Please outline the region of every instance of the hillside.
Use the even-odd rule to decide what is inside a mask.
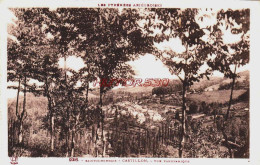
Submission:
[[[194,83],[191,87],[192,90],[203,90],[208,87],[213,86],[215,86],[219,84],[223,81],[227,79],[226,78],[218,77],[211,76],[209,79],[209,80],[205,77],[201,80],[198,82]]]
[[[228,78],[211,76],[210,78],[209,76],[209,80],[205,77],[201,80],[200,81],[193,84],[190,89],[192,90],[199,91],[215,91],[224,86],[226,90],[230,88],[228,85],[230,84],[232,80]],[[152,94],[152,90],[155,88],[159,88],[157,87],[143,87],[137,86],[139,87],[128,87],[112,89],[113,90],[109,91],[115,94],[134,93],[147,93]],[[249,88],[249,71],[244,71],[239,73],[239,77],[236,80],[237,83],[235,89],[240,89]],[[167,87],[162,87],[169,91],[178,91],[181,90],[180,84],[181,86],[181,84],[180,80],[176,79],[171,79],[170,82]],[[90,93],[93,94],[89,97],[98,97],[98,91],[94,91]],[[172,90],[169,90],[169,88],[172,88]]]
[[[137,93],[151,93],[153,88],[154,87],[148,86],[150,87],[141,87],[137,86],[139,87],[128,87],[122,88],[112,89],[113,92],[118,93],[122,92]]]
[[[219,90],[215,91],[208,91],[196,94],[193,94],[187,95],[187,98],[194,101],[199,102],[205,102],[209,104],[212,103],[216,102],[217,103],[221,103],[223,104],[227,102],[230,98],[230,90]],[[238,98],[240,96],[246,92],[246,90],[234,90],[233,94],[233,98],[234,100]]]

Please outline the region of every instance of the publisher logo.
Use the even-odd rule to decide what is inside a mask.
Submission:
[[[10,157],[11,162],[9,162],[13,165],[18,164],[18,157]]]

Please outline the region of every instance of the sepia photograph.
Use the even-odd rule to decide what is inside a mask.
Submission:
[[[249,158],[250,154],[250,71],[248,66],[250,59],[250,8],[235,9],[213,8],[153,8],[148,3],[145,7],[120,5],[124,8],[118,8],[109,3],[103,5],[107,8],[8,8],[8,15],[10,21],[7,27],[7,74],[8,152],[8,157],[74,157],[97,158],[113,157],[170,158]]]

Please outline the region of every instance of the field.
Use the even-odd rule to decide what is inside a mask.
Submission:
[[[205,102],[209,104],[214,102],[221,103],[223,104],[228,102],[230,97],[230,90],[218,90],[216,91],[209,91],[200,93],[192,94],[187,95],[187,98],[192,100],[194,101],[201,102]],[[245,90],[234,90],[233,94],[233,98],[236,99],[244,93],[247,91]]]

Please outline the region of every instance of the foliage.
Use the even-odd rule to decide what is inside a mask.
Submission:
[[[222,10],[218,13],[217,17],[218,21],[216,25],[214,25],[212,34],[214,49],[215,54],[217,55],[216,58],[207,63],[214,69],[216,69],[223,73],[224,73],[225,77],[232,78],[238,74],[233,71],[232,65],[233,66],[241,67],[249,62],[249,32],[250,22],[249,24],[250,11],[249,9],[233,10],[230,9],[226,11]],[[231,31],[232,35],[240,35],[242,39],[234,43],[223,43],[223,30],[220,29],[225,25],[225,30]],[[231,52],[234,51],[234,53]]]

